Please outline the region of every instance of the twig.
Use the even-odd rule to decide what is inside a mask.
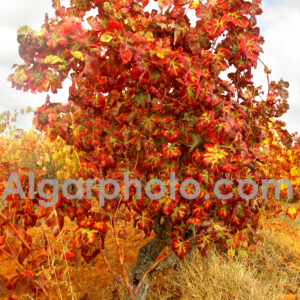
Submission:
[[[126,270],[124,266],[124,256],[121,245],[120,246],[119,240],[117,235],[117,231],[115,217],[114,215],[111,216],[112,220],[112,226],[115,240],[117,247],[118,254],[121,270],[122,275],[124,279],[125,285],[128,292],[129,297],[132,299],[134,299],[134,298],[130,285]]]
[[[136,296],[141,285],[145,280],[147,276],[151,271],[155,269],[155,268],[159,263],[163,261],[173,253],[171,251],[170,253],[162,257],[156,262],[153,265],[153,266],[146,271],[142,279],[141,279],[134,292],[134,296]]]
[[[267,72],[265,72],[267,75],[268,91],[267,96],[269,95],[270,91],[270,82],[269,73]],[[268,69],[267,65],[259,58],[257,59],[262,63],[266,70],[267,69]]]
[[[0,217],[1,217],[6,221],[7,221],[9,225],[14,232],[18,238],[24,245],[29,251],[33,260],[34,264],[36,264],[36,261],[34,256],[32,252],[32,250],[28,243],[20,236],[16,228],[15,227],[9,219],[1,212],[0,213]]]
[[[49,247],[50,251],[47,252],[47,257],[49,266],[53,267],[55,270],[54,262],[55,261],[54,256],[54,249],[52,249],[51,244],[49,240],[46,232],[44,228],[45,225],[43,221],[42,224],[41,228],[43,232],[43,235],[45,239],[46,240]],[[60,299],[64,299],[62,297],[61,290],[59,286],[59,284],[57,276],[55,271],[54,272],[55,280],[58,287],[59,295],[60,295]]]
[[[26,270],[23,265],[19,263],[17,259],[16,260],[15,256],[11,255],[5,250],[3,248],[3,253],[7,255],[10,259],[13,259],[18,266],[24,271],[26,271]],[[44,293],[47,297],[49,296],[47,292],[37,281],[33,279],[33,281]]]
[[[117,275],[113,270],[110,263],[109,262],[105,254],[104,255],[102,248],[101,250],[101,245],[100,248],[100,253],[102,256],[106,265],[107,265],[109,271],[112,275],[117,281],[120,281],[120,279]]]
[[[136,162],[134,167],[134,171],[136,171],[137,166],[139,158],[139,151],[137,151],[137,153]]]
[[[69,266],[68,262],[66,258],[65,246],[62,240],[62,236],[60,234],[59,239],[61,243],[63,255],[65,261],[66,267],[67,272],[69,281],[69,286],[72,297],[72,299],[76,299],[77,298],[74,292],[73,285],[72,287],[72,282],[70,274]],[[59,222],[57,216],[57,215],[56,211],[54,211],[57,224],[58,226]]]

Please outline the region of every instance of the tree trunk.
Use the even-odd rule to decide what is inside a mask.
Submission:
[[[158,256],[168,245],[171,250],[170,223],[164,219],[162,220],[165,222],[161,222],[161,218],[155,219],[154,227],[154,231],[156,235],[152,240],[142,247],[139,251],[138,257],[135,265],[129,276],[132,290],[134,292],[137,287],[147,271],[154,265]],[[155,271],[159,271],[174,267],[179,260],[175,253],[173,253],[157,265],[154,270],[150,272],[140,286],[137,294],[134,299],[137,300],[145,300],[151,288],[151,282],[153,277],[152,273]],[[195,241],[190,242],[190,248],[188,254],[189,256],[195,248]],[[188,232],[186,238],[187,238],[193,235],[193,232]]]
[[[135,267],[133,269],[130,275],[131,279],[131,287],[133,292],[139,284],[142,279],[147,271],[154,265],[158,256],[166,247],[171,245],[170,231],[168,227],[168,222],[164,221],[162,224],[161,218],[155,219],[154,227],[154,231],[156,235],[153,239],[141,248],[139,252]],[[175,265],[177,259],[176,255],[171,254],[167,259],[158,264],[154,270],[150,272],[140,286],[137,294],[134,300],[145,300],[150,290],[152,277],[153,277],[152,272],[156,270],[161,270]]]

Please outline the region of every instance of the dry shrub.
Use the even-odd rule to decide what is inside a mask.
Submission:
[[[252,300],[265,299],[278,299],[284,290],[283,286],[284,282],[275,284],[269,281],[257,277],[254,269],[253,269],[240,259],[228,260],[223,254],[219,253],[215,250],[208,252],[206,260],[203,260],[199,252],[194,252],[192,257],[187,259],[178,265],[178,273],[172,278],[168,279],[170,285],[179,299],[194,300],[202,300],[235,299],[239,300],[246,299]],[[168,295],[165,299],[171,299]],[[176,299],[174,293],[172,298]],[[159,299],[154,296],[153,299]]]

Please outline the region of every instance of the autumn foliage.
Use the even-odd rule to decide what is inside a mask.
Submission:
[[[11,196],[0,216],[0,235],[5,248],[5,237],[8,227],[17,229],[14,235],[22,242],[22,251],[18,258],[20,264],[27,260],[29,266],[36,264],[30,249],[31,238],[26,229],[36,225],[38,220],[46,217],[54,235],[59,235],[66,216],[78,224],[67,257],[71,260],[79,254],[88,262],[101,253],[105,246],[105,237],[109,229],[114,231],[120,258],[122,273],[129,296],[133,299],[148,274],[154,269],[149,266],[141,276],[133,273],[129,276],[123,261],[121,242],[126,236],[118,227],[119,222],[132,222],[148,236],[162,234],[157,228],[163,227],[165,242],[161,247],[168,247],[181,259],[196,246],[204,257],[210,244],[215,243],[232,253],[237,250],[247,256],[248,245],[256,242],[255,232],[260,227],[260,216],[266,203],[259,196],[247,202],[239,196],[236,188],[222,187],[224,193],[232,192],[234,196],[227,200],[217,199],[212,192],[216,181],[223,178],[231,179],[237,186],[239,180],[250,178],[258,183],[267,176],[273,176],[271,165],[281,160],[272,154],[273,161],[263,161],[274,151],[282,151],[290,158],[282,164],[282,172],[289,172],[290,177],[298,184],[299,142],[292,148],[292,136],[281,128],[285,125],[276,121],[287,111],[288,83],[283,81],[276,83],[269,80],[269,69],[265,68],[269,86],[267,94],[253,83],[253,69],[257,67],[264,40],[257,25],[256,16],[262,13],[260,0],[247,1],[239,0],[190,1],[186,0],[158,0],[159,10],[145,11],[149,1],[72,0],[69,7],[62,6],[59,0],[54,0],[55,18],[46,17],[45,22],[38,32],[24,25],[18,31],[19,52],[25,64],[15,66],[15,71],[9,78],[14,88],[34,92],[57,92],[68,77],[71,81],[68,104],[52,103],[48,96],[44,105],[36,111],[34,123],[55,144],[58,139],[66,144],[61,148],[75,154],[79,161],[75,176],[86,180],[92,178],[108,178],[120,181],[121,192],[118,198],[106,201],[103,209],[94,210],[91,199],[69,200],[61,195],[59,203],[54,207],[46,209],[37,204],[39,199],[24,201]],[[162,199],[152,200],[144,193],[142,199],[137,199],[135,189],[131,188],[129,200],[124,198],[123,172],[129,172],[131,179],[139,179],[145,185],[150,179],[157,178],[166,182],[167,190]],[[183,199],[176,184],[176,199],[171,199],[168,182],[172,171],[181,183],[190,177],[200,183],[201,193],[193,200]],[[187,16],[187,11],[195,13],[197,20],[194,27]],[[22,182],[26,187],[27,173],[21,169]],[[32,280],[32,287],[38,291],[42,288]],[[159,192],[159,187],[152,185],[152,193]],[[56,171],[62,176],[67,170],[63,168]],[[187,186],[187,192],[193,195],[193,187]],[[12,170],[5,163],[1,169]],[[14,282],[23,278],[18,274]],[[13,288],[13,282],[8,282],[9,288]],[[264,145],[269,146],[262,155]],[[109,185],[106,192],[113,192]],[[245,187],[246,194],[251,191]]]

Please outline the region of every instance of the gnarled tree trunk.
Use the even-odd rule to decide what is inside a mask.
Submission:
[[[170,224],[169,224],[163,220],[161,223],[161,218],[155,219],[154,227],[154,231],[156,235],[154,238],[140,249],[136,263],[130,275],[131,281],[131,287],[133,291],[138,287],[138,285],[140,284],[137,295],[135,296],[135,300],[145,300],[150,290],[152,277],[153,277],[152,272],[155,271],[160,270],[174,266],[177,260],[177,256],[173,253],[155,267],[155,269],[150,272],[141,284],[139,283],[143,278],[146,272],[153,267],[156,262],[156,260],[159,255],[167,246],[171,246],[170,230],[169,229]]]
[[[152,268],[155,264],[156,260],[159,255],[167,246],[171,249],[171,235],[170,237],[171,229],[171,224],[163,219],[159,218],[155,220],[154,227],[154,231],[156,235],[154,238],[140,249],[136,263],[133,269],[130,274],[130,278],[131,288],[133,292],[139,286],[138,291],[134,299],[137,300],[145,300],[150,290],[154,271],[158,271],[170,268],[176,266],[174,265],[178,262],[178,258],[175,253],[171,253],[168,257],[159,263],[149,272],[145,278],[144,277],[148,270]],[[189,255],[195,247],[195,243],[191,241],[190,246]],[[193,234],[192,232],[187,233],[187,238]]]

